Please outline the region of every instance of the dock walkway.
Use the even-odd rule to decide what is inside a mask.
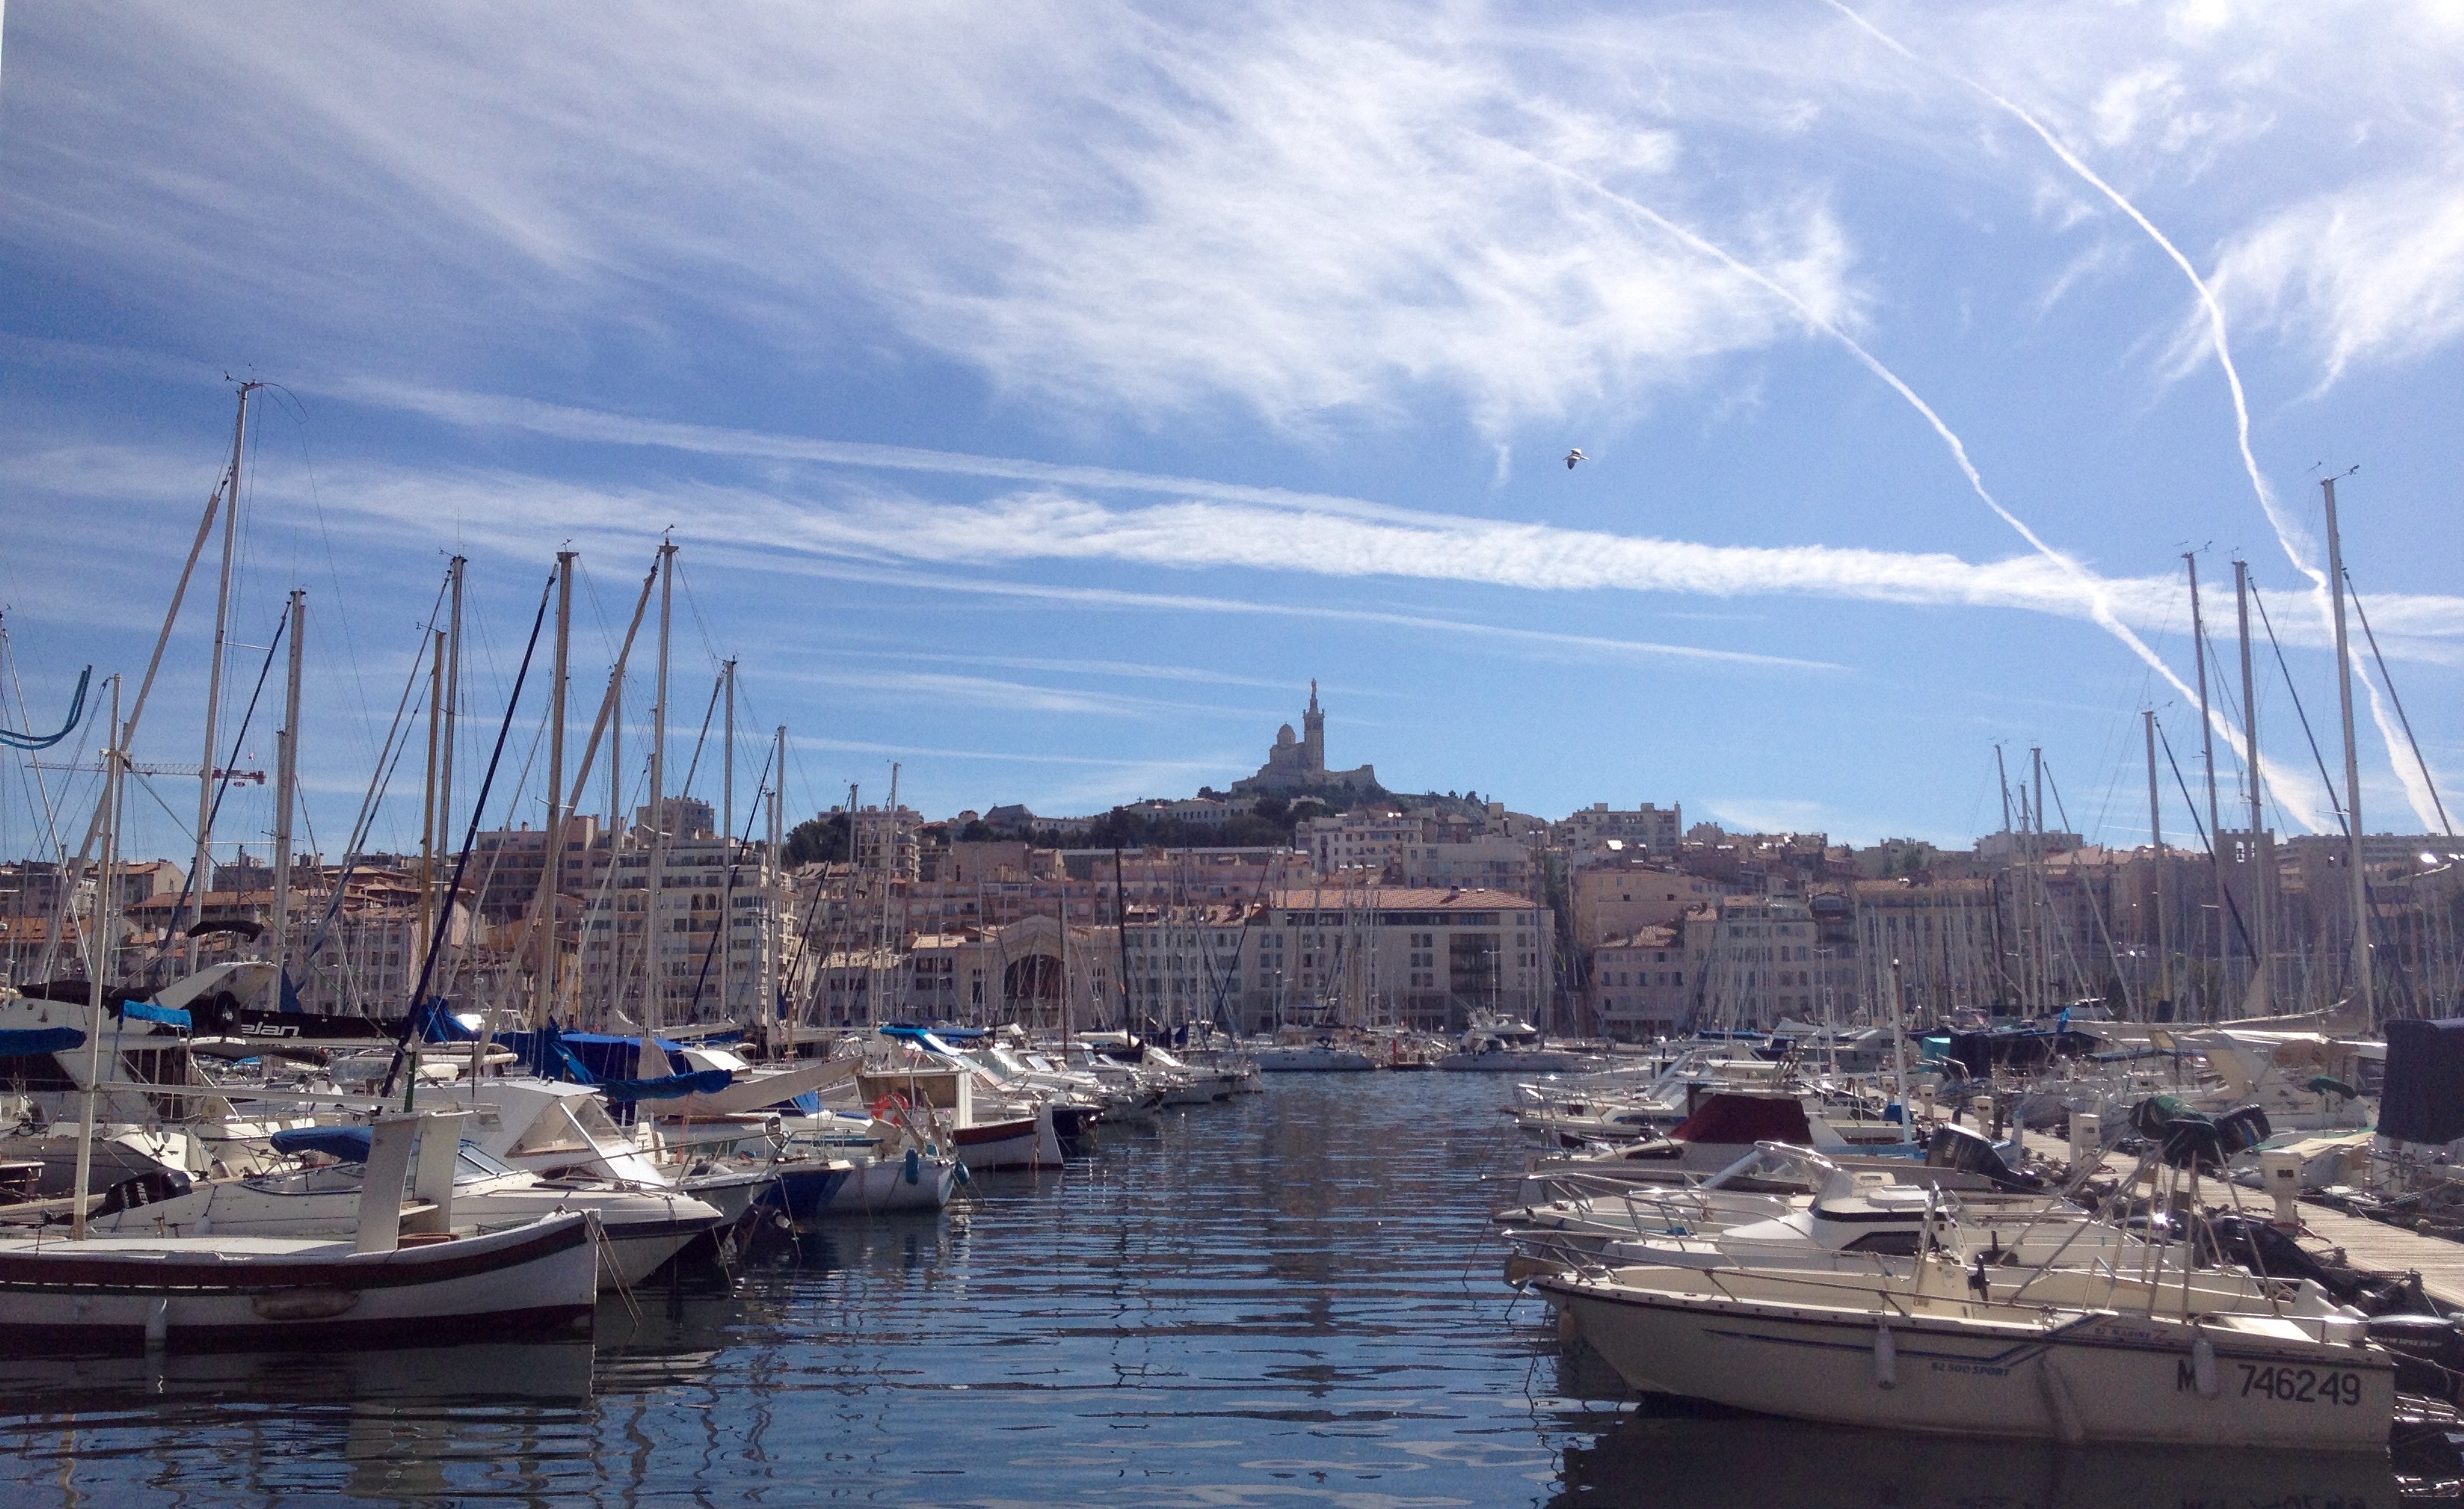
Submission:
[[[2424,1289],[2442,1301],[2464,1309],[2464,1244],[2354,1215],[2305,1200],[2299,1205],[2304,1244],[2315,1249],[2341,1248],[2350,1265],[2376,1273],[2420,1273]],[[2034,1131],[2022,1133],[2023,1144],[2031,1153],[2057,1164],[2068,1161],[2069,1146],[2060,1139]],[[2255,1211],[2272,1211],[2272,1202],[2254,1192],[2245,1192],[2244,1204]]]

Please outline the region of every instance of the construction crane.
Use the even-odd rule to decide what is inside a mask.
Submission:
[[[126,773],[143,776],[170,776],[196,777],[203,774],[202,767],[194,765],[166,765],[131,762],[126,768]],[[268,777],[262,770],[217,769],[213,773],[214,777],[234,783],[263,785]],[[101,774],[104,769],[100,764],[60,764],[36,761],[33,768],[46,773]]]

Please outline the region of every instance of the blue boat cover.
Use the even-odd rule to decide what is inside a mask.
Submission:
[[[275,1151],[288,1155],[313,1151],[325,1153],[345,1162],[365,1163],[372,1145],[372,1129],[363,1126],[334,1126],[291,1128],[273,1133],[271,1144]]]
[[[679,1098],[695,1093],[715,1093],[733,1083],[733,1072],[723,1069],[711,1069],[649,1080],[614,1080],[603,1082],[600,1087],[606,1100],[619,1103]]]
[[[2464,1019],[2396,1019],[2386,1022],[2387,1061],[2377,1130],[2386,1137],[2411,1143],[2443,1144],[2464,1136]]]
[[[164,1007],[150,1002],[132,999],[121,1003],[119,1009],[122,1017],[154,1021],[185,1029],[192,1027],[191,1015],[185,1009]]]
[[[448,1012],[446,997],[438,996],[430,999],[423,1010],[415,1014],[414,1038],[432,1043],[475,1041],[477,1034]]]
[[[911,1040],[933,1035],[946,1040],[966,1041],[990,1036],[989,1029],[958,1027],[928,1027],[915,1023],[901,1022],[883,1025],[878,1030],[883,1036]]]
[[[56,1027],[36,1029],[0,1030],[0,1056],[14,1057],[53,1054],[82,1046],[87,1039],[82,1032],[73,1028]]]

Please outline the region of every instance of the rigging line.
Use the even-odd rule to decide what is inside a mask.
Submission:
[[[65,862],[65,850],[60,839],[56,813],[38,761],[25,761],[29,781],[38,798],[51,858]],[[24,715],[28,706],[22,682],[21,666],[6,628],[4,618],[0,618],[0,655],[7,658],[11,683],[15,689],[20,715]]]
[[[0,747],[31,752],[52,748],[66,739],[76,729],[83,716],[93,668],[89,664],[80,674],[64,725],[55,733],[46,735],[0,728]],[[20,686],[19,698],[21,710],[26,706]]]
[[[707,739],[724,684],[724,673],[714,679],[713,689],[683,781],[677,793],[679,799],[690,796],[700,757],[706,747]]]
[[[494,781],[542,627],[558,575],[551,569],[543,586],[527,645],[476,798],[440,914],[448,919],[457,900]],[[406,1010],[402,1033],[379,1094],[390,1096],[412,1033],[420,1029],[420,1015],[449,927],[439,927],[429,939],[418,982]]]
[[[732,843],[726,875],[722,886],[720,912],[717,932],[705,948],[693,992],[686,1008],[690,1019],[698,1023],[698,1005],[707,981],[714,952],[724,946],[732,953],[732,899],[741,860],[740,851]],[[757,779],[757,787],[746,821],[742,845],[751,846],[752,830],[759,813],[762,798],[768,794],[766,783],[772,776],[770,756],[765,754],[764,763]],[[727,1003],[722,1001],[719,1005],[724,1012]],[[765,1002],[765,1013],[771,1008]]]
[[[2415,762],[2420,769],[2444,832],[2450,837],[2454,837],[2454,830],[2438,795],[2434,777],[2424,756],[2387,667],[2381,652],[2348,569],[2343,574],[2351,601],[2396,711]]]
[[[262,386],[290,400],[310,490],[311,506],[338,604],[352,600],[343,592],[327,516],[322,507],[320,488],[315,467],[304,403],[291,390],[280,383],[267,383]],[[368,704],[365,675],[347,615],[336,614],[361,713],[359,732],[362,741],[373,728],[373,713]],[[383,750],[371,752],[380,764],[384,758]]]
[[[189,552],[184,563],[133,704],[120,729],[107,735],[125,754],[134,747],[134,737],[196,568],[224,502],[230,473],[226,468],[210,493]],[[48,976],[57,951],[57,941],[65,931],[69,892],[63,887],[55,905],[45,946],[36,966],[37,976]],[[98,804],[90,819],[74,864],[81,866],[100,838],[104,815]]]
[[[2186,803],[2190,809],[2190,819],[2210,858],[2211,877],[2220,875],[2220,863],[2217,859],[2213,836],[2207,833],[2169,744],[2169,740],[2159,719],[2155,726],[2157,735]],[[2218,886],[2236,932],[2246,950],[2255,955],[2255,949],[2230,888]]]
[[[381,803],[410,745],[407,719],[411,698],[420,678],[422,655],[415,654],[409,659],[405,685],[361,806],[346,836],[341,864],[329,895],[326,909],[300,958],[303,971],[322,948],[337,923],[348,884],[371,834]],[[447,583],[441,580],[428,620],[419,632],[422,645],[429,642],[444,605]]]
[[[708,622],[699,606],[689,577],[680,568],[676,575],[677,581],[684,589],[688,601],[689,615],[703,641],[705,649],[714,665],[721,663],[723,658],[716,649]]]
[[[2055,800],[2057,814],[2061,821],[2063,832],[2076,831],[2071,828],[2064,804],[2059,792],[2057,783],[2053,776],[2050,760],[2045,763],[2047,784]]]
[[[2321,750],[2286,663],[2257,585],[2254,580],[2249,585],[2250,597],[2257,608],[2275,658],[2289,692],[2328,797],[2332,813],[2339,828],[2349,836],[2350,827],[2336,791],[2336,783],[2328,774]]]
[[[193,847],[193,833],[184,820],[171,809],[152,784],[151,778],[138,772],[128,771],[129,775],[134,776],[140,788],[164,810],[173,823],[175,833]]]
[[[508,798],[498,832],[512,832],[519,807],[526,794],[531,771],[552,717],[552,710],[543,707]],[[473,890],[474,913],[483,906],[492,888],[507,846],[500,842],[491,847],[486,865]],[[461,965],[461,950],[449,951],[444,978],[439,995],[451,995]]]
[[[245,711],[232,741],[231,753],[223,768],[216,774],[220,776],[207,816],[206,830],[209,837],[231,784],[245,741],[272,666],[289,625],[291,612],[287,601],[270,643]],[[197,897],[197,920],[202,920],[205,896],[210,892],[210,857],[209,852],[207,876],[187,876],[169,914],[168,929],[176,929],[183,908],[187,904],[192,893]]]

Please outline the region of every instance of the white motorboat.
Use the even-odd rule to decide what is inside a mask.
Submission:
[[[1595,1066],[1599,1061],[1597,1055],[1549,1048],[1537,1028],[1516,1018],[1475,1013],[1471,1023],[1453,1052],[1435,1060],[1435,1068],[1450,1071],[1544,1074],[1573,1072]]]
[[[1637,1389],[1763,1412],[1859,1426],[2060,1441],[2385,1451],[2395,1407],[2391,1357],[2369,1344],[2362,1316],[2316,1301],[2286,1304],[2267,1286],[2203,1273],[2146,1285],[2101,1271],[1982,1270],[1989,1295],[1979,1299],[1957,1263],[1925,1259],[1910,1278],[1820,1272],[1645,1266],[1540,1277],[1534,1284],[1577,1334]]]

